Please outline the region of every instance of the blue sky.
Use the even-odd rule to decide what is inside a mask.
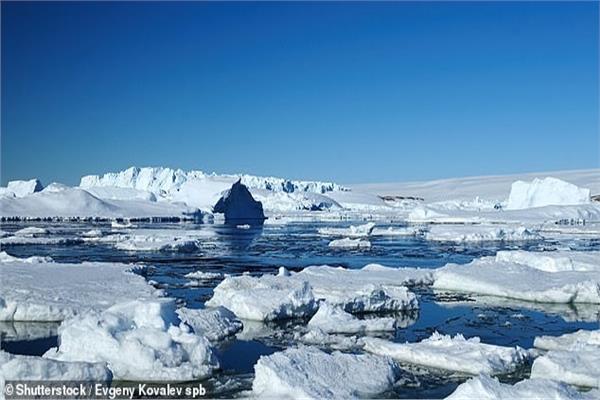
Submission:
[[[415,180],[458,176],[599,167],[600,147],[598,129],[598,2],[526,3],[242,3],[2,3],[2,185],[12,179],[39,177],[45,184],[55,180],[75,185],[81,175],[119,170],[132,166],[167,166],[229,173],[242,172],[298,178],[335,180],[343,183]]]

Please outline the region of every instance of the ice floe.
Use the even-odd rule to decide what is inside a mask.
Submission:
[[[106,362],[112,372],[115,379],[123,380],[164,381],[185,381],[201,379],[210,376],[219,365],[209,341],[204,336],[194,333],[188,325],[181,322],[175,311],[174,300],[163,299],[154,301],[134,301],[115,305],[102,312],[92,312],[63,321],[58,331],[60,336],[59,347],[50,349],[44,354],[44,358],[67,361]]]
[[[506,208],[510,210],[523,209],[553,205],[573,205],[586,204],[590,203],[590,189],[580,188],[573,184],[553,177],[548,177],[541,179],[537,178],[530,182],[519,181],[513,182],[507,202]]]
[[[317,399],[373,397],[391,388],[400,375],[401,369],[389,358],[365,354],[361,355],[334,352],[330,354],[314,348],[302,346],[298,348],[293,348],[267,356],[262,356],[255,366],[255,377],[252,385],[253,395],[263,398]]]
[[[432,241],[459,242],[457,243],[472,242],[499,241],[514,241],[539,240],[543,238],[534,230],[521,226],[508,226],[478,225],[468,224],[466,225],[431,225],[429,229],[425,234],[426,239]]]
[[[104,236],[99,238],[92,238],[88,241],[104,244],[108,244],[120,250],[133,251],[165,251],[192,252],[198,250],[201,246],[203,240],[214,236],[214,232],[207,230],[158,229],[131,229],[123,232]]]
[[[264,275],[260,278],[247,275],[233,277],[226,277],[214,290],[214,296],[205,304],[212,307],[223,306],[234,312],[238,318],[261,321],[311,316],[318,308],[310,286],[307,282],[292,279],[284,276]]]
[[[218,308],[196,309],[181,308],[176,311],[181,320],[193,328],[195,333],[203,335],[210,341],[219,341],[233,335],[242,330],[243,326],[242,322],[229,310],[223,307],[216,307]]]
[[[369,236],[375,227],[375,223],[371,222],[362,225],[352,226],[345,228],[335,228],[331,227],[321,228],[318,229],[318,233],[322,235],[331,236],[344,236],[352,238],[363,237]]]
[[[387,355],[399,361],[439,369],[460,372],[476,375],[482,373],[493,375],[508,373],[513,371],[530,359],[528,351],[518,347],[506,347],[482,343],[478,337],[466,339],[460,333],[453,337],[435,332],[432,336],[417,343],[396,343],[382,339],[367,337],[361,339],[365,350],[374,354]]]
[[[565,265],[565,262],[549,263],[539,262],[537,257],[553,257],[552,252],[506,253],[501,253],[495,257],[483,257],[464,265],[450,264],[435,271],[433,287],[440,290],[458,291],[538,302],[561,303],[600,303],[600,272],[592,270],[581,271],[573,270],[550,272],[538,268],[554,269],[553,265]],[[580,256],[576,251],[568,254],[577,265]],[[556,260],[560,260],[564,253],[556,253]],[[589,260],[588,256],[581,256],[581,259]],[[513,261],[528,262],[524,264]]]
[[[143,277],[133,272],[135,266],[123,264],[92,262],[86,262],[79,264],[67,264],[50,262],[39,258],[19,259],[7,259],[4,255],[0,265],[0,274],[2,281],[0,288],[0,321],[61,321],[76,314],[86,313],[92,310],[104,310],[116,302],[137,299],[154,299],[159,292],[148,285]]]
[[[545,350],[564,350],[580,344],[585,345],[591,345],[600,346],[600,330],[577,330],[579,331],[558,336],[546,336],[536,337],[534,341],[534,347]]]
[[[343,310],[341,306],[333,306],[326,302],[320,302],[318,310],[308,323],[309,329],[318,329],[326,333],[353,333],[382,332],[395,331],[396,327],[396,319],[388,317],[368,319],[359,319]]]
[[[53,258],[46,256],[33,256],[25,258],[21,258],[9,255],[7,252],[3,251],[0,254],[0,263],[9,263],[13,262],[28,263],[34,264],[39,263],[49,263],[53,262]]]
[[[199,271],[195,271],[185,275],[186,278],[190,279],[206,281],[217,280],[222,278],[224,274],[217,272],[209,272]]]
[[[371,244],[368,240],[357,238],[358,239],[345,238],[338,239],[331,241],[328,245],[329,247],[343,249],[367,249],[371,248]]]
[[[500,262],[511,262],[525,265],[542,271],[553,272],[574,271],[585,272],[600,271],[600,251],[560,251],[538,252],[532,252],[520,250],[512,251],[499,251],[496,255],[496,260]]]
[[[447,400],[512,400],[517,399],[540,400],[591,400],[596,399],[600,396],[600,392],[596,390],[585,392],[580,392],[564,384],[548,379],[526,379],[513,385],[501,383],[495,378],[484,375],[472,378],[459,386],[450,396],[446,397]]]

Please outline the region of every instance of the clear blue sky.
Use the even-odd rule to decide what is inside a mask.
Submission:
[[[75,185],[81,175],[119,170],[131,166],[166,166],[231,173],[240,172],[298,178],[335,180],[343,183],[415,180],[457,176],[598,167],[600,147],[598,129],[598,2],[564,3],[308,3],[12,3],[2,2],[2,185],[12,179],[39,177],[45,184],[55,180]]]

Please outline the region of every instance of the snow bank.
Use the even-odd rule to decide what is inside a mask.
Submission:
[[[568,271],[548,272],[534,267],[538,264],[525,265],[503,259],[508,256],[502,254],[497,257],[483,257],[464,265],[449,264],[435,271],[433,288],[440,290],[447,290],[510,298],[538,302],[561,303],[600,303],[600,273],[596,271]],[[538,254],[542,256],[552,253],[538,253],[530,252],[530,257],[535,258]]]
[[[553,177],[547,177],[542,179],[535,178],[532,182],[516,181],[512,185],[509,197],[507,202],[506,209],[513,210],[547,206],[550,205],[577,205],[590,203],[590,189],[579,188],[575,185]]]
[[[499,241],[514,241],[539,240],[543,238],[536,232],[529,228],[523,227],[483,225],[431,225],[428,232],[425,233],[425,239],[432,241],[455,242],[459,243],[470,242]]]
[[[535,360],[531,372],[531,377],[543,377],[581,386],[600,387],[600,346],[600,330],[589,331],[579,330],[579,331],[557,337],[543,336],[535,339],[534,346],[549,351]]]
[[[39,259],[8,259],[4,255],[0,265],[0,274],[2,282],[0,286],[0,321],[61,321],[74,315],[89,312],[93,310],[104,310],[116,302],[137,299],[155,299],[158,292],[145,282],[143,277],[132,272],[134,266],[122,264],[91,262],[76,264],[55,263]]]
[[[371,222],[365,224],[356,226],[351,226],[347,228],[335,228],[327,227],[318,229],[318,233],[322,235],[329,236],[335,236],[358,237],[364,237],[369,236],[375,227],[375,223]]]
[[[268,356],[262,356],[255,366],[255,376],[252,387],[254,396],[264,398],[315,399],[373,397],[391,388],[400,375],[400,368],[388,358],[369,355],[344,354],[339,352],[335,352],[331,354],[309,347],[291,348]]]
[[[527,351],[519,347],[505,347],[481,343],[478,337],[467,339],[459,334],[453,337],[435,332],[432,336],[417,343],[396,343],[381,339],[366,337],[362,339],[366,351],[376,354],[389,356],[399,361],[434,368],[471,374],[476,375],[482,373],[494,375],[508,373],[515,370],[529,359],[529,355]]]
[[[371,243],[367,240],[361,239],[341,238],[343,239],[338,239],[331,241],[328,245],[329,247],[343,249],[367,249],[371,248]]]
[[[84,362],[70,362],[58,361],[35,356],[13,355],[0,350],[0,390],[3,389],[3,381],[9,380],[53,380],[76,381],[90,381],[105,382],[111,380],[112,375],[105,363],[101,362],[94,363]]]
[[[243,327],[242,322],[229,310],[223,307],[202,309],[195,309],[181,308],[176,311],[181,320],[193,328],[194,332],[205,337],[210,341],[220,341],[239,332]]]
[[[17,197],[23,197],[33,193],[39,192],[43,190],[43,186],[38,179],[32,179],[27,181],[23,180],[17,180],[8,182],[7,189],[8,192],[12,192]]]
[[[316,310],[317,306],[311,288],[307,282],[296,280],[283,276],[264,275],[260,277],[254,277],[246,275],[234,277],[226,277],[214,290],[213,296],[205,305],[212,307],[223,306],[231,310],[240,318],[252,320],[262,321],[311,316]]]
[[[547,379],[526,379],[513,385],[501,383],[496,379],[485,375],[481,375],[478,377],[472,378],[458,387],[450,396],[446,397],[447,400],[510,400],[517,399],[540,400],[589,400],[596,399],[600,396],[600,392],[595,390],[585,393],[580,392],[566,385]]]
[[[328,333],[353,333],[382,332],[395,331],[396,327],[396,320],[393,318],[378,318],[361,320],[346,312],[339,306],[333,306],[326,302],[320,302],[318,312],[312,317],[308,323],[308,327],[312,329],[318,329],[323,332]]]
[[[115,379],[123,380],[164,381],[186,381],[207,378],[219,366],[208,340],[204,337],[193,333],[185,323],[181,323],[175,311],[175,304],[173,300],[164,299],[150,302],[135,301],[117,304],[100,313],[94,312],[64,321],[59,328],[60,344],[58,348],[50,349],[43,357],[64,361],[106,362],[111,370]]]
[[[226,222],[230,221],[234,222],[243,220],[260,222],[264,221],[265,217],[261,203],[253,198],[247,187],[238,181],[232,185],[230,189],[226,191],[223,195],[213,207],[213,212],[218,213],[224,213]]]

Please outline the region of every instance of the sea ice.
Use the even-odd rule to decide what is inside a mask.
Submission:
[[[508,199],[506,209],[513,210],[540,207],[551,205],[573,205],[586,204],[590,203],[590,190],[578,187],[568,182],[552,177],[548,177],[541,179],[536,178],[531,182],[517,181],[512,184],[511,190]]]
[[[214,290],[213,297],[205,304],[212,307],[223,306],[234,312],[238,318],[261,321],[311,316],[316,310],[317,306],[311,288],[307,282],[296,280],[283,276],[265,275],[258,277],[244,275],[233,277],[226,277]]]
[[[442,225],[431,225],[429,229],[425,234],[426,239],[432,241],[459,242],[457,243],[470,242],[499,241],[513,241],[536,240],[543,239],[540,235],[532,229],[521,226],[511,226],[477,225],[470,224],[464,225],[450,225],[444,224]]]
[[[304,346],[297,348],[292,348],[267,356],[262,355],[255,366],[255,376],[252,387],[254,396],[263,398],[312,399],[333,399],[367,397],[373,397],[391,388],[400,375],[401,370],[393,361],[386,357],[382,357],[365,354],[361,355],[334,352],[330,354],[314,348]]]
[[[186,381],[202,379],[210,376],[219,365],[211,346],[205,337],[192,332],[189,326],[181,322],[175,311],[175,301],[168,299],[151,301],[134,301],[117,304],[102,312],[92,312],[63,321],[59,329],[59,347],[50,349],[44,354],[45,358],[68,361],[106,362],[112,372],[115,379],[139,381]]]
[[[109,244],[120,250],[133,251],[164,251],[193,252],[199,249],[203,240],[212,237],[214,233],[208,230],[157,229],[135,229],[119,233],[96,238],[89,239],[90,241]]]
[[[512,372],[524,363],[530,358],[528,351],[518,347],[505,347],[481,343],[478,337],[467,339],[459,334],[453,337],[435,332],[432,336],[417,343],[396,343],[382,339],[367,337],[361,339],[365,350],[374,354],[387,355],[401,362],[476,375],[482,373],[494,375]]]
[[[213,272],[195,271],[185,275],[186,278],[191,279],[197,280],[208,281],[220,279],[223,277],[223,273]]]
[[[600,271],[600,251],[558,251],[534,252],[519,250],[512,251],[498,251],[495,258],[499,262],[510,262],[525,265],[542,271],[551,272],[574,271],[585,272]]]
[[[534,347],[544,350],[563,350],[571,348],[571,347],[579,344],[600,346],[600,330],[583,330],[583,329],[572,333],[564,334],[560,336],[544,336],[536,337],[534,341]]]
[[[501,383],[495,378],[484,375],[479,376],[472,378],[459,386],[450,396],[446,397],[447,400],[512,400],[517,399],[540,400],[592,400],[600,397],[600,392],[595,389],[586,393],[580,392],[564,384],[547,379],[526,379],[513,385]]]
[[[387,317],[383,318],[365,319],[361,320],[343,310],[340,306],[335,306],[323,301],[319,303],[319,308],[315,315],[308,322],[309,329],[318,329],[323,332],[328,333],[358,333],[395,331],[396,327],[396,319]]]
[[[370,222],[362,225],[352,226],[345,228],[335,228],[327,227],[318,229],[318,233],[322,235],[329,236],[345,236],[351,238],[357,238],[369,236],[375,227],[375,223]]]
[[[328,246],[333,248],[348,249],[370,249],[371,245],[370,241],[363,239],[359,239],[343,238],[341,239],[337,239],[330,242]]]
[[[223,307],[199,309],[180,308],[176,311],[181,320],[193,328],[195,333],[205,336],[208,340],[213,342],[222,340],[239,332],[243,327],[242,322],[229,310]]]
[[[48,256],[33,256],[25,258],[20,258],[9,255],[7,252],[3,251],[0,254],[0,263],[5,263],[16,262],[36,264],[37,263],[49,263],[54,262],[52,258]]]
[[[15,237],[16,236],[27,237],[35,237],[39,236],[48,235],[49,231],[46,229],[38,227],[32,227],[34,226],[30,227],[23,228],[14,232]]]
[[[514,256],[500,254],[496,257],[483,257],[464,265],[448,264],[434,272],[434,289],[456,291],[503,297],[538,302],[561,303],[600,303],[600,271],[565,271],[549,272],[535,268],[540,264],[529,261],[530,266],[510,261],[503,261],[506,257],[510,258]],[[550,252],[537,253],[531,252],[530,256],[516,256],[521,260],[530,258],[534,259],[538,255],[543,257]],[[548,269],[553,266],[545,264]]]

